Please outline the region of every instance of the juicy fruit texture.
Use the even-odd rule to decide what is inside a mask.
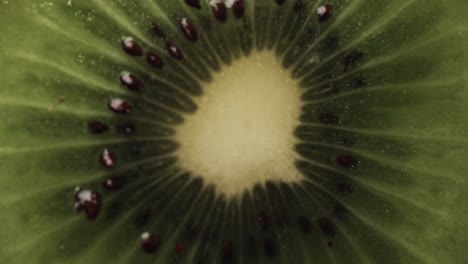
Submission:
[[[0,236],[0,262],[11,263],[407,263],[465,263],[468,242],[466,178],[467,126],[467,18],[463,13],[468,4],[461,0],[431,1],[307,1],[303,0],[207,1],[186,0],[130,1],[52,1],[20,0],[0,2],[0,66],[2,70],[0,142],[1,167],[0,184],[0,216],[3,226]],[[259,51],[274,53],[295,82],[290,89],[300,89],[300,113],[292,135],[296,141],[291,147],[294,165],[293,173],[300,172],[301,181],[282,181],[289,176],[273,178],[246,191],[235,200],[189,165],[185,169],[178,154],[185,147],[179,131],[205,109],[201,100],[210,94],[207,90],[226,69],[240,61],[254,57]]]

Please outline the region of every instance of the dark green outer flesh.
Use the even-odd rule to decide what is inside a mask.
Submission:
[[[111,146],[120,154],[137,141],[144,150],[140,155],[123,155],[119,157],[127,170],[162,171],[171,160],[157,158],[154,162],[144,163],[144,157],[165,153],[171,146],[160,142],[173,134],[171,126],[180,122],[178,114],[153,115],[168,108],[174,113],[189,113],[195,111],[191,97],[202,93],[195,80],[209,80],[211,71],[255,49],[271,48],[274,39],[278,40],[275,51],[284,55],[284,65],[292,68],[304,89],[314,88],[304,94],[303,127],[298,128],[297,136],[303,143],[297,147],[298,153],[325,164],[330,161],[326,153],[340,151],[357,155],[361,161],[359,169],[343,172],[359,191],[350,199],[342,201],[353,215],[346,222],[339,222],[334,248],[326,247],[327,240],[314,225],[313,233],[305,236],[293,228],[275,232],[283,249],[278,257],[272,260],[262,256],[255,260],[236,258],[239,263],[468,263],[468,229],[467,159],[468,141],[468,53],[467,2],[463,0],[431,1],[336,1],[334,18],[329,23],[314,27],[314,36],[339,35],[341,40],[335,51],[318,44],[310,45],[310,36],[298,34],[303,17],[288,18],[294,23],[266,33],[257,28],[271,15],[288,16],[273,5],[261,8],[267,1],[255,1],[255,10],[249,8],[245,21],[229,22],[220,32],[208,33],[195,45],[185,41],[178,30],[177,17],[188,16],[198,23],[199,16],[179,1],[170,0],[138,2],[122,4],[118,1],[72,1],[71,7],[64,1],[9,0],[0,2],[0,184],[0,263],[190,263],[205,245],[198,244],[182,256],[174,256],[171,243],[177,240],[177,224],[155,216],[151,230],[163,230],[167,243],[154,255],[144,255],[139,248],[139,236],[143,230],[133,227],[129,207],[115,216],[107,206],[99,219],[92,223],[73,213],[71,204],[74,186],[95,186],[107,174],[97,163],[95,157],[103,147]],[[185,178],[181,177],[168,184],[160,184],[152,195],[143,197],[157,204],[168,204],[155,193],[163,188],[177,194],[174,203],[188,204],[195,199],[187,214],[194,217],[198,209],[211,216],[212,226],[223,225],[229,236],[247,233],[260,237],[254,223],[238,223],[212,211],[213,207],[237,215],[254,212],[256,205],[246,196],[246,212],[236,212],[235,205],[214,200],[212,191],[197,197],[200,186],[196,181],[182,189]],[[161,42],[148,34],[146,25],[155,20],[162,24],[170,38],[177,42],[189,58],[181,63],[167,59],[166,71],[160,74],[122,52],[119,41],[122,36],[131,36],[162,54]],[[117,120],[105,105],[111,96],[122,96],[139,105],[137,122],[148,126],[131,140],[118,135],[92,136],[85,130],[89,119]],[[329,213],[326,180],[319,186],[296,187],[296,193],[311,200],[299,201],[305,211],[317,212],[316,217]],[[123,90],[117,77],[124,69],[141,75],[147,86],[168,86],[166,93],[150,92],[145,98]],[[367,57],[360,67],[342,75],[337,62],[348,49],[362,48]],[[324,137],[332,138],[343,129],[359,140],[351,149],[335,149],[316,142]],[[327,84],[344,87],[355,74],[365,75],[371,85],[361,90],[331,95],[326,92]],[[317,126],[314,131],[321,137],[307,133],[316,125],[316,113],[325,110],[340,113],[340,128]],[[299,164],[305,174],[312,173],[323,179],[335,177],[332,172]],[[326,57],[323,65],[307,65],[304,60],[314,53]],[[228,30],[243,27],[242,22],[249,26],[244,29],[257,37],[254,43],[244,33],[230,34]],[[135,192],[129,191],[105,197],[105,206]],[[211,46],[216,55],[206,51],[206,42],[215,40],[230,49]],[[51,112],[46,109],[63,96],[67,102]],[[299,45],[288,49],[285,36],[296,39]],[[177,102],[165,103],[162,97],[169,93]],[[209,254],[205,262],[216,263],[217,257]],[[222,241],[220,237],[209,246],[219,248]],[[278,199],[263,199],[273,208]],[[163,18],[158,7],[170,16]],[[237,242],[238,249],[244,242]]]

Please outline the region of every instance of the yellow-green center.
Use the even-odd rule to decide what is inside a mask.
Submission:
[[[177,129],[177,140],[181,145],[178,155],[182,167],[190,171],[196,176],[202,176],[206,184],[214,184],[218,192],[230,197],[235,197],[250,189],[256,184],[264,184],[267,180],[289,182],[299,182],[302,177],[294,165],[296,155],[294,149],[296,141],[293,132],[298,123],[298,118],[301,106],[299,89],[296,81],[292,79],[289,71],[285,71],[274,54],[269,52],[260,52],[241,59],[226,67],[219,73],[213,76],[213,81],[204,85],[204,94],[197,99],[198,109],[195,114],[185,117],[186,122]]]

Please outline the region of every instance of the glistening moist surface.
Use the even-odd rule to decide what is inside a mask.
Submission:
[[[303,177],[296,168],[294,147],[297,142],[294,131],[298,125],[301,105],[299,88],[296,81],[292,79],[290,71],[284,70],[275,54],[271,52],[255,52],[247,58],[242,58],[214,75],[212,82],[204,84],[204,94],[197,99],[198,110],[193,114],[185,117],[186,122],[177,128],[177,141],[180,145],[177,155],[183,168],[204,179],[206,184],[215,184],[217,192],[230,196],[239,196],[245,191],[251,190],[255,184],[263,185],[267,180],[287,182],[299,182]]]
[[[468,230],[467,154],[468,108],[468,33],[468,0],[339,0],[326,2],[311,0],[207,0],[47,0],[0,0],[0,223],[0,263],[21,264],[153,263],[158,264],[216,263],[393,264],[467,264]],[[271,167],[253,166],[270,158]],[[250,86],[255,82],[266,82],[262,87]]]

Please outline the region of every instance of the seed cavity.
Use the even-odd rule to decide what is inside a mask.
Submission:
[[[236,18],[240,18],[244,16],[245,12],[245,4],[244,0],[236,0],[233,2],[232,9],[233,13]]]
[[[143,52],[141,48],[137,42],[131,37],[125,37],[121,42],[123,50],[129,55],[134,56],[142,56],[143,54]]]
[[[164,63],[161,57],[156,54],[152,52],[148,52],[146,58],[146,62],[151,66],[157,68],[162,69],[164,65]]]
[[[220,0],[212,0],[211,3],[210,3],[213,14],[217,20],[221,22],[225,22],[227,19],[227,10],[226,6],[224,2]]]
[[[184,56],[182,52],[176,45],[171,42],[166,42],[166,50],[168,51],[169,55],[173,57],[174,59],[181,60],[185,57]]]
[[[317,12],[318,20],[321,24],[322,23],[326,21],[330,18],[333,13],[333,8],[330,4],[327,4],[320,6],[317,8]]]
[[[303,0],[297,0],[293,8],[293,12],[296,13],[300,13],[304,11],[307,5],[305,1]]]
[[[333,209],[334,216],[338,219],[340,220],[344,220],[347,216],[348,212],[346,208],[341,204],[340,203],[336,203]]]
[[[234,257],[234,249],[233,244],[231,240],[225,240],[223,244],[222,261],[224,263],[230,263],[233,261]]]
[[[186,250],[187,245],[184,240],[180,242],[176,243],[174,247],[174,252],[177,254],[179,254]]]
[[[337,141],[337,143],[341,145],[350,147],[354,145],[355,143],[355,141],[349,136],[341,136]]]
[[[346,183],[340,183],[338,184],[337,185],[337,191],[341,194],[345,196],[347,196],[351,195],[353,191],[353,187],[350,184]]]
[[[116,155],[112,152],[107,149],[104,149],[102,153],[101,153],[99,157],[99,161],[101,164],[103,166],[107,168],[111,168],[115,167],[117,159]]]
[[[310,222],[305,216],[302,216],[298,218],[298,223],[299,227],[302,232],[302,233],[307,234],[311,233],[312,229],[312,226]]]
[[[150,218],[151,218],[152,211],[151,208],[147,207],[145,207],[138,211],[138,212],[135,217],[134,222],[135,227],[139,228],[144,226],[148,223]]]
[[[185,3],[194,8],[201,9],[201,5],[200,0],[185,0]]]
[[[358,162],[353,156],[349,155],[340,155],[336,157],[336,161],[341,167],[349,169],[357,166]]]
[[[356,77],[355,77],[351,80],[349,85],[353,88],[359,88],[364,87],[369,85],[367,81],[364,77],[358,76]]]
[[[277,250],[275,242],[270,238],[266,238],[264,241],[263,245],[264,247],[264,252],[267,257],[274,258],[277,254]]]
[[[258,249],[256,241],[253,236],[249,236],[247,239],[246,244],[246,251],[248,256],[253,257],[257,257],[258,255]]]
[[[162,38],[160,39],[165,39],[166,37],[165,33],[162,30],[160,26],[155,23],[152,23],[151,26],[151,32],[157,37]]]
[[[180,20],[180,28],[184,34],[187,40],[188,39],[189,41],[196,42],[198,39],[198,34],[194,26],[187,18],[184,18]]]
[[[352,68],[353,68],[359,65],[364,56],[364,54],[362,51],[358,50],[355,50],[351,51],[346,54],[345,55],[342,61],[343,71],[345,72]]]
[[[120,114],[127,114],[131,113],[132,109],[130,105],[126,102],[123,100],[119,98],[112,98],[108,104],[109,109],[115,113]]]
[[[149,253],[153,253],[157,252],[160,246],[161,242],[160,236],[151,234],[148,232],[146,232],[141,235],[141,246],[144,252]]]
[[[321,123],[326,124],[334,124],[338,123],[339,119],[338,118],[334,113],[330,112],[324,112],[322,113],[321,113],[319,118]]]
[[[190,224],[187,226],[186,235],[187,239],[190,241],[192,241],[198,237],[200,233],[201,229],[201,227],[195,224]]]
[[[336,36],[329,36],[324,40],[324,44],[327,50],[336,50],[338,48],[339,44],[339,38]]]
[[[318,222],[319,226],[319,227],[324,235],[330,238],[334,238],[336,234],[336,228],[333,222],[327,218],[320,218]]]
[[[134,75],[128,72],[122,72],[120,76],[120,80],[121,84],[129,90],[132,91],[138,92],[142,92],[144,88],[144,85],[139,78],[138,78]]]
[[[270,218],[267,212],[265,211],[261,211],[258,217],[258,223],[262,228],[265,232],[266,231],[269,229],[271,223]]]
[[[96,192],[88,189],[82,189],[77,187],[75,191],[74,200],[74,208],[76,213],[83,211],[86,215],[89,220],[95,220],[99,214],[101,207],[101,199],[100,194]]]
[[[108,125],[99,121],[92,121],[88,123],[88,131],[93,134],[101,134],[107,132],[110,128]]]

